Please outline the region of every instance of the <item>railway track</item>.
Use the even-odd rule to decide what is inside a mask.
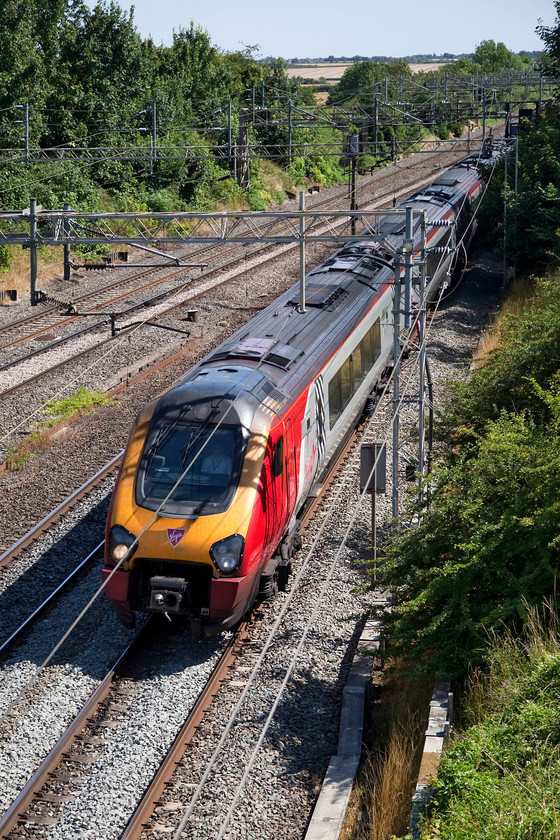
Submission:
[[[141,678],[138,672],[146,668],[146,648],[155,623],[153,619],[145,624],[109,671],[13,803],[0,819],[0,838],[25,837],[34,838],[40,827],[57,825],[57,810],[74,799],[71,789],[80,783],[80,778],[96,760],[101,752],[110,742],[124,712],[132,714],[134,710],[134,682]],[[248,633],[249,621],[244,621],[225,647],[204,688],[186,719],[178,737],[187,743],[217,691]]]
[[[202,725],[204,714],[211,706],[206,700],[207,695],[214,696],[215,692],[214,678],[209,682],[200,701],[200,709],[195,708],[180,731],[121,835],[119,840],[140,840],[158,836],[162,828],[160,813],[176,810],[165,806],[166,794],[170,789],[182,785],[179,780],[174,784],[176,774],[184,772],[189,762],[185,754],[193,742],[197,728]],[[354,430],[329,468],[321,488],[306,509],[301,521],[300,533],[303,535],[309,527],[321,504],[323,496],[335,479],[337,473],[347,460],[359,437],[358,431]],[[225,687],[238,696],[240,687],[244,685],[247,666],[242,645],[237,643],[236,655],[216,677],[220,686],[227,676],[229,682]],[[239,641],[246,641],[250,639],[245,622],[242,626],[243,635]],[[183,813],[175,811],[176,823],[180,821]]]
[[[296,249],[297,243],[290,246],[269,245],[250,252],[241,247],[228,249],[220,258],[220,265],[198,278],[190,278],[147,299],[143,299],[127,307],[119,313],[120,331],[123,336],[134,326],[130,326],[132,314],[153,307],[153,313],[147,320],[142,313],[143,321],[166,328],[163,322],[177,309],[193,302],[202,295],[210,294],[222,285],[243,275],[251,258],[251,268],[257,268]],[[0,364],[0,396],[14,393],[72,362],[87,357],[88,353],[110,344],[111,337],[103,338],[98,331],[110,322],[109,316],[86,327],[53,340],[21,356]],[[74,305],[85,304],[94,311],[101,311],[127,298],[133,288],[136,293],[184,275],[184,271],[178,270],[163,276],[160,268],[149,272],[154,279],[137,286],[146,271],[124,281],[127,291],[123,291],[119,282],[75,300]],[[430,177],[420,177],[403,187],[395,188],[393,172],[375,181],[375,196],[372,202],[370,184],[361,186],[360,198],[368,197],[368,204],[362,204],[362,209],[370,209],[392,199],[399,199],[421,187]],[[61,319],[50,309],[48,323],[43,323],[40,328],[34,325],[33,316],[15,324],[11,333],[9,327],[4,328],[12,338],[0,350],[7,348],[44,334],[46,329],[55,330],[65,327],[77,317],[71,315]],[[85,348],[74,350],[70,349],[60,361],[60,347],[64,344],[76,343],[86,332],[92,336]],[[335,201],[319,201],[315,208],[329,205],[334,210],[347,201],[345,196]],[[47,353],[56,351],[57,362],[48,362]],[[196,258],[209,251],[210,245],[194,253]],[[171,296],[175,299],[168,306],[161,302]],[[228,256],[227,270],[222,261]],[[13,374],[7,380],[5,375],[13,370]],[[119,289],[119,296],[114,295],[114,289]],[[45,361],[35,361],[40,355]],[[188,257],[184,253],[179,259]],[[14,339],[13,330],[18,336]]]
[[[134,685],[161,655],[158,651],[146,662],[145,649],[153,627],[161,616],[148,621],[103,679],[0,820],[0,838],[35,837],[40,827],[57,826],[59,819],[58,813],[74,801],[73,790],[110,743],[111,736],[124,712],[133,714]],[[258,606],[251,619],[243,621],[230,640],[162,762],[122,837],[136,837],[167,785],[183,753],[192,740],[205,714],[241,651],[243,643],[250,638],[250,629],[260,611]],[[0,659],[6,658],[52,605],[92,563],[101,545],[78,565],[76,570],[10,637],[0,648]],[[323,490],[327,488],[357,439],[354,431],[326,476]],[[322,491],[310,503],[301,522],[304,530],[311,522],[322,497]],[[20,543],[38,538],[34,532]],[[115,467],[113,462],[107,465],[106,473]],[[52,517],[61,515],[59,510]]]
[[[361,567],[357,567],[352,557],[331,555],[335,534],[334,525],[326,535],[307,578],[303,577],[298,599],[290,602],[276,631],[278,639],[262,660],[262,672],[247,694],[241,710],[242,725],[235,725],[237,743],[221,752],[206,788],[215,792],[237,787],[243,773],[233,774],[233,769],[248,767],[255,738],[243,727],[248,720],[265,719],[289,669],[293,675],[286,700],[279,705],[265,744],[265,758],[256,758],[257,781],[249,778],[234,807],[236,828],[229,827],[227,837],[246,836],[251,833],[263,838],[283,836],[287,826],[299,837],[314,799],[312,776],[321,777],[337,726],[337,693],[355,634],[355,622],[347,617],[356,609],[348,590],[363,580]],[[56,819],[56,823],[26,823],[25,814],[16,818],[13,836],[79,838],[88,830],[92,836],[110,839],[132,829],[129,806],[125,817],[121,799],[130,800],[129,775],[133,776],[160,731],[155,725],[187,696],[173,682],[181,665],[174,652],[169,654],[169,665],[156,673],[156,681],[172,684],[164,705],[135,706],[139,681],[131,681],[131,673],[124,674],[113,695],[116,717],[100,728],[117,731],[120,746],[105,746],[94,741],[100,737],[89,725],[71,755],[83,757],[66,767],[52,789],[47,789],[35,816]],[[211,758],[217,743],[211,732],[222,731],[232,706],[237,704],[288,596],[266,605],[253,626],[250,642],[237,657],[225,691],[219,694],[203,725],[198,727],[188,753],[176,766],[177,773],[155,804],[141,818],[146,836],[170,836],[190,809],[193,796],[206,772],[205,756]],[[187,835],[194,840],[214,838],[227,816],[233,801],[218,803],[202,790],[188,818]],[[103,609],[62,660],[79,664],[79,669],[91,675],[99,666],[84,661],[86,648],[109,646],[116,629]],[[325,584],[328,597],[308,636],[313,643],[308,652],[299,646],[304,630],[305,615],[317,615],[316,583]],[[367,553],[367,529],[361,521],[355,533],[350,555],[360,557]],[[357,505],[354,491],[338,502],[339,518]],[[102,818],[98,805],[105,796],[118,811]],[[14,736],[3,731],[0,737],[9,741],[9,748],[22,761]],[[13,726],[34,734],[23,711]],[[119,751],[123,753],[116,774],[105,776]],[[325,566],[333,560],[336,580],[325,580]],[[329,503],[326,492],[318,496],[324,507],[317,521],[322,522]],[[295,757],[302,742],[310,745],[300,764]],[[16,665],[14,671],[5,674],[14,684],[22,683]],[[284,808],[278,801],[291,799],[295,787],[299,798]],[[139,718],[133,735],[127,734],[130,718]],[[299,649],[301,658],[295,667],[290,654]],[[147,788],[146,774],[136,784],[135,789]],[[140,732],[149,733],[148,744],[140,740]],[[153,661],[168,662],[160,653]],[[40,654],[32,654],[34,660],[41,662]],[[169,645],[176,648],[178,635]],[[56,682],[56,674],[46,679]]]
[[[81,310],[98,311],[102,315],[104,311],[130,297],[168,281],[174,281],[173,289],[161,295],[171,294],[177,286],[176,279],[186,274],[184,267],[170,271],[160,265],[134,272],[134,264],[116,269],[126,276],[100,288],[79,296],[72,296],[72,304]],[[36,312],[12,323],[0,327],[0,352],[50,331],[61,329],[77,319],[70,312],[61,319],[60,314],[60,302],[56,303],[46,311]],[[245,246],[225,247],[218,248],[213,244],[169,255],[170,264],[183,260],[219,262],[212,272],[225,266],[241,264],[248,255],[253,256],[259,249]],[[391,167],[367,176],[362,176],[356,188],[356,199],[370,201],[373,190],[377,202],[399,196],[404,191],[393,189],[397,170]],[[334,199],[332,198],[314,200],[312,206],[314,210],[327,209],[337,210],[348,204],[347,187]],[[433,170],[433,165],[418,155],[407,164],[407,173],[424,170],[431,174]],[[444,160],[443,166],[464,156],[464,153],[434,152],[434,156]],[[409,181],[411,191],[424,184],[429,174]],[[270,232],[280,234],[284,227],[280,221]],[[261,250],[271,250],[275,246],[264,246]],[[191,278],[188,282],[196,282],[197,278]],[[145,301],[140,301],[138,305],[145,305]]]
[[[49,528],[66,514],[96,486],[115,470],[120,462],[123,452],[121,451],[77,489],[71,493],[58,505],[11,546],[0,555],[0,570],[11,564],[21,551],[27,548],[39,539]]]
[[[134,825],[144,824],[142,838],[172,836],[186,817],[186,835],[193,840],[217,838],[227,820],[226,838],[244,837],[251,833],[264,839],[281,836],[301,836],[314,798],[313,777],[320,778],[334,745],[338,730],[337,697],[355,635],[356,622],[348,617],[357,609],[350,590],[362,579],[362,567],[352,558],[367,556],[369,513],[355,525],[349,552],[341,557],[335,523],[344,527],[346,514],[356,508],[355,484],[338,496],[342,481],[336,477],[331,492],[320,493],[320,509],[303,551],[307,555],[322,523],[324,542],[317,542],[314,557],[289,602],[290,592],[265,605],[252,626],[250,639],[237,656],[229,676],[182,758],[168,758],[165,762],[176,770],[157,799],[152,788],[151,804],[136,823],[120,800],[130,801],[129,776],[135,776],[154,739],[161,739],[156,725],[184,702],[175,680],[181,667],[175,653],[180,636],[169,637],[169,661],[161,650],[149,661],[161,660],[151,676],[160,688],[170,683],[164,706],[138,704],[142,682],[129,672],[115,688],[116,719],[107,718],[107,729],[117,735],[119,747],[87,742],[102,737],[88,726],[74,753],[83,756],[60,772],[75,780],[60,778],[51,790],[42,790],[57,799],[43,798],[33,817],[56,819],[56,824],[33,823],[20,815],[14,837],[77,837],[92,835],[108,839],[133,836]],[[249,726],[273,713],[260,755],[253,759],[254,748],[261,735]],[[105,645],[115,632],[106,615],[96,636],[90,633],[87,647],[100,647],[100,633],[106,626]],[[205,776],[225,727],[229,733],[213,761],[214,768]],[[466,330],[464,308],[459,307],[458,331],[463,338]],[[75,642],[73,656],[85,657],[84,643]],[[287,693],[272,710],[287,675]],[[17,725],[22,731],[33,732],[25,716]],[[241,700],[235,723],[229,726],[231,713]],[[148,788],[145,773],[134,789]],[[166,753],[159,749],[157,767]],[[79,670],[93,671],[84,661]],[[244,779],[251,763],[255,769]],[[102,799],[108,799],[102,816]],[[456,336],[449,345],[456,350]],[[227,815],[233,807],[234,822]],[[353,476],[356,465],[347,467]],[[258,663],[259,676],[252,677]],[[295,568],[298,575],[304,560]]]

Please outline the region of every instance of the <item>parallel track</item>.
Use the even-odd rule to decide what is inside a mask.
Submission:
[[[24,836],[32,837],[36,827],[56,824],[57,820],[53,813],[70,798],[64,786],[78,780],[81,765],[87,768],[110,729],[111,708],[122,715],[123,701],[129,695],[119,682],[119,673],[137,654],[141,661],[143,644],[152,622],[148,621],[106,676],[13,803],[0,820],[0,838],[13,838],[21,836],[17,831],[24,826]],[[122,836],[122,840],[139,837],[182,756],[249,634],[251,619],[241,622],[208,682],[182,727]],[[63,582],[0,648],[0,659],[5,658],[22,640],[34,625],[85,569],[89,567],[101,548],[101,543],[79,566],[67,580]],[[330,467],[321,490],[310,502],[301,521],[301,530],[305,529],[311,520],[326,488],[355,441],[357,432],[354,430]],[[120,454],[79,490],[82,494],[114,468]],[[17,543],[18,548],[33,541],[47,526],[47,518]],[[52,513],[53,519],[60,516],[70,500]],[[2,557],[6,561],[11,553],[6,551]],[[102,720],[102,729],[96,729],[96,723]],[[83,734],[87,726],[88,734]]]
[[[0,569],[8,567],[22,550],[26,549],[35,542],[94,488],[102,482],[118,465],[123,454],[122,450],[112,459],[65,499],[45,517],[27,532],[14,544],[0,555]]]
[[[174,773],[181,762],[185,752],[191,742],[197,728],[210,704],[206,702],[207,692],[214,696],[214,682],[212,681],[206,688],[199,701],[176,738],[142,799],[138,805],[119,840],[138,840],[143,836],[152,837],[148,825],[153,817],[162,795],[172,781]],[[303,534],[313,519],[322,500],[324,493],[334,479],[341,465],[356,442],[359,432],[354,428],[335,459],[329,466],[319,492],[310,500],[300,521],[300,533]],[[221,672],[217,678],[221,684],[225,672]]]
[[[90,312],[99,310],[99,315],[132,294],[140,292],[185,274],[187,269],[177,268],[170,272],[160,266],[154,266],[112,283],[103,288],[75,298],[72,303],[82,309],[87,308]],[[59,306],[55,305],[46,311],[38,312],[0,328],[0,337],[7,336],[0,345],[0,351],[14,346],[71,323],[77,317],[70,315],[60,317]],[[203,246],[193,253],[186,253],[170,256],[170,260],[185,259],[200,261],[203,256],[209,261],[228,258],[228,267],[241,263],[246,259],[247,250],[240,245],[215,254],[216,245]],[[375,188],[382,193],[376,197],[376,202],[400,194],[390,188],[395,178],[394,169],[387,169],[381,176],[378,170]],[[346,194],[333,204],[330,200],[321,201],[314,205],[314,210],[327,205],[335,209],[342,204],[347,204],[348,198]],[[367,181],[363,178],[357,189],[356,195],[357,199],[370,190],[371,177]],[[431,176],[426,176],[409,185],[411,191],[422,185]],[[419,159],[410,167],[411,171],[426,165],[426,161]],[[243,253],[240,258],[231,257],[236,251]],[[161,297],[173,293],[176,288],[162,293]],[[192,283],[203,278],[190,278],[186,283]],[[211,270],[211,274],[224,268],[223,264],[219,267]],[[139,282],[146,276],[150,277],[149,282]],[[139,302],[136,306],[145,306],[148,301]],[[129,313],[135,307],[131,307],[124,312]],[[280,221],[277,226],[279,231],[282,229]],[[114,294],[114,290],[119,290],[118,294]],[[134,270],[133,263],[129,268]],[[275,246],[267,246],[266,250]],[[449,152],[439,153],[449,155]],[[457,159],[463,155],[456,155]]]
[[[192,278],[172,288],[134,304],[119,313],[119,318],[125,318],[135,311],[157,304],[162,300],[183,290],[188,286],[193,286],[192,290],[181,295],[180,299],[158,314],[158,318],[164,317],[180,307],[202,295],[210,292],[241,275],[245,272],[247,255],[243,254],[229,263],[224,277],[224,266],[213,269],[197,279]],[[81,351],[1,391],[0,396],[7,396],[76,360],[84,357],[93,350],[109,343],[113,339],[109,337],[96,342],[94,346]],[[0,372],[14,368],[23,361],[39,355],[70,341],[83,333],[92,331],[109,322],[107,317],[102,320],[43,346],[24,356],[0,366]],[[280,246],[268,245],[259,251],[259,266],[283,256],[288,251],[297,248],[297,244]],[[375,205],[391,196],[400,198],[414,191],[430,180],[431,176],[408,184],[399,190],[390,189],[384,194],[376,196]],[[177,270],[164,279],[168,279],[184,272]],[[13,343],[26,340],[25,335]],[[66,322],[74,320],[74,316],[69,316]],[[151,284],[146,284],[141,288],[149,288]],[[118,300],[129,295],[124,293]],[[126,327],[120,334],[126,334]]]

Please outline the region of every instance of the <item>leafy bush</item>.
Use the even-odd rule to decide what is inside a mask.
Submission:
[[[265,191],[256,187],[251,187],[248,192],[248,198],[251,211],[265,211],[268,207],[267,200],[268,197]]]
[[[526,602],[533,605],[552,593],[560,570],[560,539],[557,532],[560,509],[560,342],[560,295],[556,281],[539,282],[533,299],[519,318],[506,320],[501,344],[484,367],[475,370],[469,382],[455,386],[441,422],[442,462],[425,485],[430,499],[429,509],[416,512],[422,517],[419,527],[402,529],[388,548],[379,568],[395,598],[391,611],[382,616],[393,653],[403,655],[417,670],[435,670],[450,675],[463,676],[470,665],[484,662],[490,633],[504,626],[519,630]]]
[[[502,412],[519,412],[528,409],[533,416],[541,416],[548,410],[533,382],[544,388],[555,388],[560,364],[560,287],[557,277],[535,281],[527,303],[520,311],[504,316],[498,329],[497,345],[482,367],[478,368],[470,380],[453,384],[438,426],[438,439],[449,442],[449,451],[459,445],[468,443],[472,433],[481,432],[488,420],[496,420]]]
[[[56,425],[79,413],[89,413],[96,407],[108,404],[110,400],[106,393],[99,391],[91,391],[84,387],[80,387],[76,393],[60,399],[54,400],[46,405],[46,413],[53,419],[46,424],[51,426]]]
[[[307,178],[315,183],[326,186],[331,186],[336,183],[340,183],[344,181],[346,176],[344,170],[340,164],[331,158],[326,158],[319,156],[315,158],[294,158],[288,167],[288,172],[296,183],[303,183]]]
[[[169,189],[161,189],[146,194],[147,207],[150,212],[177,212],[182,208],[182,204],[176,192]]]

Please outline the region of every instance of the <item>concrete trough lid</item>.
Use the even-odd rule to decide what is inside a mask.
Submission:
[[[419,838],[420,817],[424,812],[432,794],[431,781],[438,771],[441,755],[449,737],[453,707],[453,695],[448,681],[437,679],[435,683],[429,710],[428,726],[426,731],[424,746],[416,789],[411,805],[410,830],[413,838]]]
[[[363,727],[364,707],[372,669],[375,663],[374,657],[364,656],[363,652],[379,650],[381,644],[380,627],[378,622],[370,618],[365,624],[343,693],[343,699],[339,732],[338,751],[337,755],[332,757],[324,779],[322,788],[305,835],[305,840],[337,840],[344,820],[361,754]]]

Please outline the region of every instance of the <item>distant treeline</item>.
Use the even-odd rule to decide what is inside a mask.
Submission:
[[[384,63],[389,63],[400,60],[400,58],[385,56],[364,56],[360,55],[348,56],[340,56],[336,57],[331,55],[327,57],[309,58],[295,58],[285,59],[288,64],[342,63],[351,62],[372,61]],[[405,56],[401,59],[407,63],[439,63],[449,61],[454,61],[463,58],[472,58],[474,53],[451,54],[446,52],[440,55],[432,54],[422,54]],[[541,55],[540,51],[522,51],[515,53],[523,58],[529,57],[535,59]],[[271,56],[262,59],[262,63],[268,63],[277,59]]]

